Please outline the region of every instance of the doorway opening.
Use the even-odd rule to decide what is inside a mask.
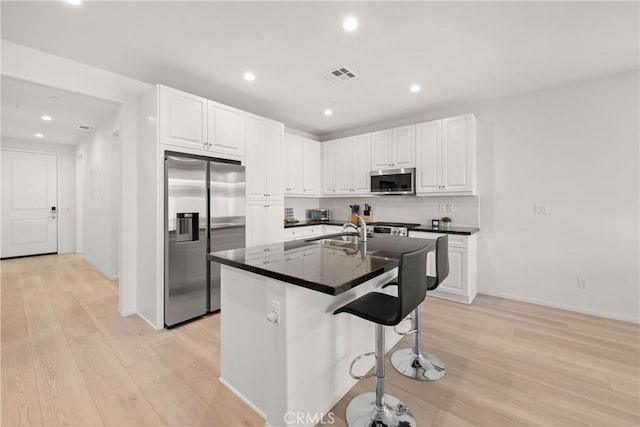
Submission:
[[[2,136],[0,153],[2,157],[2,212],[0,248],[0,258],[46,254],[80,253],[85,260],[109,279],[117,279],[119,270],[120,167],[119,124],[119,103],[2,75]]]

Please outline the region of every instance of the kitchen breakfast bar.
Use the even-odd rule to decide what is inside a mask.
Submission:
[[[395,295],[396,287],[380,288],[396,276],[401,254],[427,246],[429,251],[435,250],[435,241],[391,236],[376,236],[363,243],[356,235],[339,234],[308,241],[296,241],[210,253],[208,259],[221,264],[221,381],[262,416],[268,426],[314,425],[326,418],[329,411],[357,382],[349,376],[349,367],[355,356],[374,350],[374,329],[371,323],[354,316],[332,314],[334,310],[367,293],[374,291]],[[385,328],[387,352],[402,338],[390,328]],[[365,358],[353,369],[360,375],[373,367],[373,358]]]

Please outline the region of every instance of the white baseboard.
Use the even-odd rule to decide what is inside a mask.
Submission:
[[[554,308],[590,315],[616,320],[639,324],[640,324],[640,319],[626,316],[622,316],[614,314],[567,305],[562,304],[550,303],[547,301],[539,300],[531,298],[525,298],[504,293],[484,290],[479,290],[479,294],[497,297],[528,303]]]
[[[138,312],[134,313],[136,314],[142,319],[148,323],[152,328],[156,330],[160,330],[164,328],[162,327],[158,327],[152,322],[140,313]]]
[[[220,376],[219,381],[226,387],[235,395],[252,409],[262,418],[266,421],[266,414],[262,410],[257,407],[241,393]],[[270,425],[267,422],[266,425]]]

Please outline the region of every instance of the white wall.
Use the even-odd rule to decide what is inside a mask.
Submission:
[[[119,312],[125,316],[137,312],[137,268],[138,246],[137,223],[138,190],[137,179],[137,98],[139,94],[151,88],[152,85],[123,76],[33,49],[3,40],[1,40],[2,74],[21,79],[64,89],[121,103],[120,116],[121,157],[122,177],[121,183],[122,205],[120,220],[121,235],[119,256],[121,260],[119,275]]]
[[[294,217],[300,221],[308,219],[308,215],[307,211],[311,209],[315,209],[320,207],[321,202],[319,198],[305,198],[285,197],[284,204],[285,208],[292,208],[294,212]]]
[[[81,175],[82,186],[80,198],[82,214],[82,222],[78,224],[81,228],[83,257],[106,276],[113,279],[118,277],[119,271],[118,245],[120,194],[119,181],[117,177],[120,162],[119,153],[119,146],[117,133],[119,126],[118,120],[119,116],[118,111],[114,111],[95,128],[92,133],[82,140],[76,147],[78,167],[77,168]]]
[[[329,135],[327,139],[467,113],[475,113],[478,125],[478,171],[480,213],[479,256],[479,291],[486,293],[615,318],[638,322],[640,317],[639,272],[639,168],[639,75],[635,71],[484,103],[464,105],[344,133]],[[549,205],[549,215],[533,215],[533,203]],[[577,277],[586,278],[588,289],[577,289]]]
[[[72,253],[76,251],[76,203],[75,196],[76,192],[75,171],[75,146],[24,140],[3,139],[1,143],[2,148],[18,149],[19,150],[58,154],[58,253]]]

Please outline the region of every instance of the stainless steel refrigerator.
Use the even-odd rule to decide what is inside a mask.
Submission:
[[[220,264],[208,262],[206,256],[208,252],[245,247],[245,171],[240,162],[167,152],[165,156],[165,285],[164,320],[165,326],[169,327],[220,309]]]

